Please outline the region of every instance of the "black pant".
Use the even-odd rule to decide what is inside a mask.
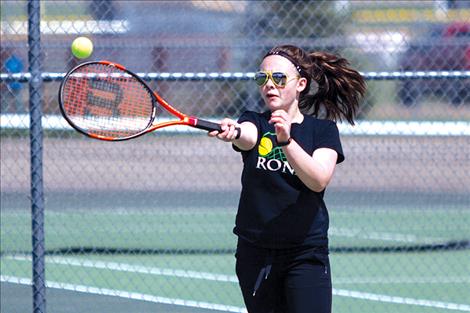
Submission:
[[[240,239],[237,249],[236,271],[246,307],[249,313],[330,313],[332,304],[332,287],[328,254],[315,248],[277,249],[265,249],[254,246]]]

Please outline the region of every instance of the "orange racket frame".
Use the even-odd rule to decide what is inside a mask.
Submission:
[[[178,125],[184,125],[208,131],[217,131],[221,132],[221,125],[213,122],[186,115],[173,107],[158,94],[154,91],[144,82],[142,78],[132,72],[120,64],[108,61],[94,61],[83,63],[75,67],[67,73],[61,83],[59,90],[59,104],[62,115],[73,128],[81,133],[86,135],[92,138],[107,141],[119,141],[131,139],[138,137],[161,128]],[[68,111],[68,102],[71,102],[80,96],[86,99],[86,95],[83,95],[88,91],[77,88],[72,92],[66,92],[68,82],[72,80],[73,74],[79,72],[85,67],[89,67],[95,65],[100,65],[104,67],[113,67],[131,76],[144,87],[153,98],[153,109],[149,118],[149,122],[146,128],[142,130],[127,136],[114,136],[104,135],[89,131],[78,125],[70,115]],[[174,116],[179,120],[165,121],[154,124],[158,107],[161,107]],[[240,128],[236,127],[238,139],[241,133]],[[69,99],[71,93],[75,99]],[[75,81],[78,78],[74,77]]]

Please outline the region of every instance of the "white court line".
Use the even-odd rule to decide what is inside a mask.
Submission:
[[[55,264],[91,268],[104,269],[125,272],[137,273],[184,278],[195,279],[199,279],[212,281],[225,282],[238,283],[237,277],[232,275],[217,274],[213,273],[163,268],[149,267],[129,264],[112,262],[93,261],[82,259],[58,257],[56,256],[51,256],[46,258],[47,262]],[[13,256],[7,258],[19,261],[31,261],[31,257],[21,256]]]
[[[383,277],[371,277],[343,278],[339,277],[334,279],[334,283],[338,285],[348,285],[352,284],[356,285],[365,284],[427,284],[459,284],[470,283],[470,276],[464,277],[466,276],[434,276],[432,277],[396,277],[388,278],[384,279]]]
[[[222,281],[234,283],[239,283],[236,276],[191,271],[167,269],[163,269],[151,267],[136,266],[128,264],[122,263],[82,260],[74,258],[54,257],[47,257],[47,262],[56,264],[88,267],[97,268],[101,268],[118,271],[133,272],[136,268],[138,273],[146,273],[156,275],[174,276],[170,273],[178,273],[176,277],[187,278]],[[394,296],[349,290],[333,288],[333,295],[339,296],[379,302],[400,304],[420,306],[470,312],[470,305],[422,299],[418,299]],[[21,261],[31,261],[31,257],[17,256],[10,256],[9,259]],[[140,298],[131,298],[149,301],[141,298],[142,296],[147,297],[161,298],[148,295],[140,295]],[[129,294],[129,292],[121,291],[112,291],[115,292]],[[93,287],[82,286],[88,288],[97,288]],[[185,300],[175,299],[181,301],[187,301]],[[228,311],[231,312],[240,312],[238,311]]]
[[[333,236],[341,237],[356,238],[373,240],[390,241],[394,242],[415,243],[417,242],[427,244],[425,243],[429,243],[444,242],[446,238],[421,237],[411,234],[406,234],[387,232],[372,232],[357,228],[351,228],[329,227],[329,234]]]
[[[175,305],[196,308],[229,312],[246,313],[246,309],[239,307],[205,302],[172,298],[161,297],[157,296],[133,292],[96,287],[58,282],[50,281],[46,281],[46,287],[51,288],[85,293],[98,295],[111,296],[117,297],[163,304]],[[1,275],[0,280],[3,282],[25,285],[32,285],[31,279],[11,276]]]
[[[400,304],[421,306],[451,310],[462,311],[470,312],[470,305],[464,304],[460,304],[437,301],[410,298],[377,294],[355,291],[339,289],[335,289],[333,294],[340,296],[349,297],[366,300],[390,303]]]
[[[192,271],[178,269],[160,268],[113,262],[93,261],[84,259],[70,258],[54,256],[47,256],[47,262],[55,264],[91,268],[112,270],[116,271],[164,276],[192,279],[199,279],[211,281],[238,283],[238,278],[234,275],[229,275],[206,272]],[[339,284],[387,284],[391,283],[396,284],[425,284],[432,283],[441,284],[446,283],[450,284],[455,283],[470,283],[470,277],[453,277],[449,276],[439,277],[398,277],[385,279],[380,277],[336,278],[334,283]],[[12,256],[7,258],[13,260],[31,262],[31,257],[21,256]]]

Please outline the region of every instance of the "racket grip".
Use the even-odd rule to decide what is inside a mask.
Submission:
[[[202,129],[208,131],[215,131],[215,130],[220,132],[222,131],[221,126],[220,124],[208,121],[207,120],[197,119],[196,123],[194,126],[197,128]],[[237,132],[236,139],[239,139],[241,134],[241,129],[238,127],[234,128]]]

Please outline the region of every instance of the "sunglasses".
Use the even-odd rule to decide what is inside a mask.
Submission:
[[[299,74],[295,77],[289,79],[288,75],[282,72],[260,71],[255,73],[254,78],[255,81],[258,86],[264,86],[268,81],[268,79],[271,79],[275,86],[282,88],[286,86],[289,81],[300,78]]]

